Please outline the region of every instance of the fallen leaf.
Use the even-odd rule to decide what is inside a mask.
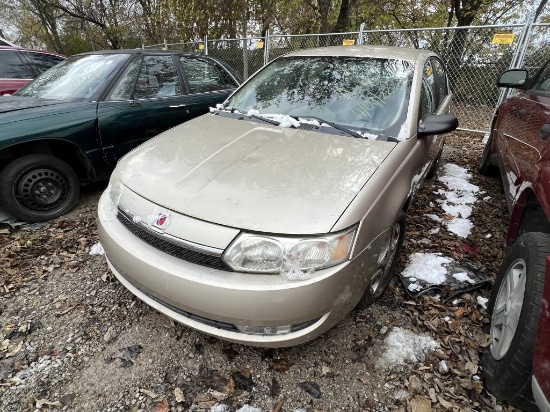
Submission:
[[[412,412],[431,412],[431,404],[430,399],[424,396],[415,396],[410,402],[410,407],[411,405]]]
[[[169,412],[169,405],[167,400],[166,398],[161,401],[157,403],[155,403],[152,409],[152,412]]]
[[[321,398],[322,394],[321,390],[318,384],[314,382],[308,381],[303,382],[299,383],[299,386],[306,392],[313,397],[317,399]]]
[[[277,372],[281,372],[280,373],[288,371],[293,364],[287,360],[283,358],[279,358],[277,359],[273,359],[272,362],[273,369]]]

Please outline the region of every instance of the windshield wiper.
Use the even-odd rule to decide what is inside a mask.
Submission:
[[[253,118],[269,123],[278,126],[280,125],[280,122],[274,120],[261,116],[253,114],[247,116]]]
[[[326,124],[349,135],[354,137],[359,138],[365,139],[366,137],[345,127],[333,122],[325,120],[321,118],[313,116],[307,115],[305,116],[293,116],[295,119],[299,121],[299,118],[309,119],[313,119]]]

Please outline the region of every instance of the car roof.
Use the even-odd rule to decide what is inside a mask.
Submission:
[[[364,45],[356,45],[354,46],[331,46],[300,50],[290,53],[284,56],[338,56],[361,57],[387,58],[414,61],[422,56],[426,56],[436,55],[432,52],[424,49],[418,49],[390,46]]]
[[[6,46],[0,45],[0,50],[17,50],[22,51],[37,52],[49,54],[54,55],[61,57],[67,57],[63,55],[55,52],[44,50],[36,49],[32,49],[15,46],[14,47],[10,46]]]
[[[185,54],[190,55],[205,56],[199,53],[193,52],[189,52],[178,50],[149,49],[144,49],[138,48],[140,49],[122,49],[108,50],[94,51],[82,53],[79,53],[83,55],[98,54],[152,54],[150,53],[157,54]]]

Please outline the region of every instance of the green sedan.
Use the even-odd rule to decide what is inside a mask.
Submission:
[[[210,57],[177,51],[145,50],[127,50],[105,51],[75,55],[46,72],[11,96],[0,96],[0,205],[8,212],[22,220],[32,222],[44,221],[63,215],[73,208],[78,201],[80,184],[107,179],[118,160],[126,153],[146,140],[174,126],[208,112],[209,108],[224,101],[242,81],[239,75],[225,63]]]

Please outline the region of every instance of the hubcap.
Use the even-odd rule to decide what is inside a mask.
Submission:
[[[369,286],[370,294],[373,295],[376,293],[386,277],[387,277],[392,265],[399,241],[401,233],[401,226],[397,221],[392,227],[390,235],[390,239],[388,241],[388,245],[380,260],[381,265],[381,269],[377,270],[375,274],[372,276],[371,281]]]
[[[494,359],[499,360],[505,356],[510,347],[513,338],[516,332],[520,316],[523,303],[526,283],[526,262],[522,259],[518,259],[510,265],[498,292],[492,314],[490,331],[491,337],[490,351]]]
[[[65,177],[57,171],[49,169],[35,169],[26,173],[19,181],[16,188],[16,195],[21,205],[29,209],[37,211],[47,211],[54,210],[65,201],[69,193],[69,184]]]

